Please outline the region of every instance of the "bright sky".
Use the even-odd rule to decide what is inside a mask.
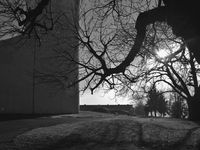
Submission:
[[[83,93],[85,94],[80,94],[80,104],[82,105],[86,104],[87,105],[105,105],[110,104],[108,105],[126,104],[130,104],[131,102],[131,101],[127,99],[129,98],[122,98],[114,99],[114,93],[112,91],[106,94],[102,91],[95,92],[93,95],[88,91],[88,92]]]

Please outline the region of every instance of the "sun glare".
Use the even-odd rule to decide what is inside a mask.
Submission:
[[[159,49],[161,50],[157,51],[157,56],[162,59],[166,58],[169,54],[167,51],[168,50],[163,49]]]

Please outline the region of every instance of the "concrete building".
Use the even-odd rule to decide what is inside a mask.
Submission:
[[[53,18],[59,17],[59,22],[55,23],[52,31],[40,34],[41,45],[38,44],[38,39],[35,39],[33,35],[29,38],[23,36],[19,36],[9,39],[0,41],[0,110],[0,114],[8,114],[12,113],[23,114],[29,114],[33,113],[40,114],[51,114],[74,113],[78,113],[79,109],[79,93],[78,85],[68,88],[63,88],[74,80],[78,78],[78,66],[58,58],[58,51],[61,50],[71,54],[78,61],[78,49],[76,46],[78,41],[73,39],[74,33],[70,25],[78,22],[78,10],[79,0],[51,0],[51,9]],[[62,71],[68,76],[57,78],[47,74],[55,74]],[[74,70],[72,74],[69,75],[65,72],[71,72],[72,68]],[[39,79],[36,77],[40,71]],[[32,0],[28,2],[33,2]]]

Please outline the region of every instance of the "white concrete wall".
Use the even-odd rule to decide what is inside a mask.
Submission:
[[[78,85],[66,89],[59,86],[59,82],[55,84],[51,82],[47,84],[38,84],[38,80],[33,77],[33,68],[35,67],[37,71],[43,72],[50,73],[67,69],[69,70],[77,68],[75,72],[69,76],[67,76],[66,85],[71,82],[78,77],[78,68],[77,64],[60,64],[60,60],[54,58],[57,53],[55,53],[55,49],[60,50],[62,49],[69,52],[73,54],[74,58],[78,60],[78,49],[71,46],[76,45],[78,41],[74,40],[72,37],[74,34],[71,29],[70,25],[68,25],[72,23],[72,17],[75,18],[75,22],[78,21],[78,7],[73,7],[78,5],[78,0],[52,0],[52,10],[54,17],[55,17],[64,12],[69,17],[61,17],[60,21],[63,25],[57,24],[55,25],[53,30],[44,35],[40,35],[41,39],[41,45],[39,46],[34,38],[26,39],[26,40],[21,36],[6,40],[0,42],[0,113],[48,113],[52,114],[69,113],[78,113],[79,107],[79,102]],[[34,50],[35,52],[35,65],[34,62]],[[33,80],[36,84],[33,84]]]

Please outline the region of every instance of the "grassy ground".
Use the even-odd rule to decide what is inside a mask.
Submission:
[[[1,119],[0,120],[0,150],[6,150],[5,146],[11,146],[14,147],[12,141],[16,136],[32,129],[41,127],[45,127],[64,123],[73,123],[83,121],[91,120],[95,119],[108,117],[112,116],[112,114],[108,114],[102,113],[92,112],[82,111],[78,114],[74,114],[56,115],[25,115],[19,114],[11,115],[13,114],[5,115],[0,115]],[[9,147],[9,149],[13,150]]]
[[[82,111],[78,114],[74,114],[56,115],[19,115],[21,114],[15,115],[1,115],[0,124],[0,150],[15,150],[15,145],[14,145],[12,140],[18,135],[35,128],[44,127],[60,124],[67,123],[71,124],[72,123],[79,122],[84,121],[82,122],[89,121],[104,118],[108,118],[116,116],[117,115],[105,113]],[[166,124],[171,120],[175,120],[177,119],[163,118],[156,118],[158,119],[152,118],[147,118],[149,119],[144,119],[146,120],[158,122],[155,120],[162,120],[166,122]],[[139,118],[142,119],[144,118]]]

